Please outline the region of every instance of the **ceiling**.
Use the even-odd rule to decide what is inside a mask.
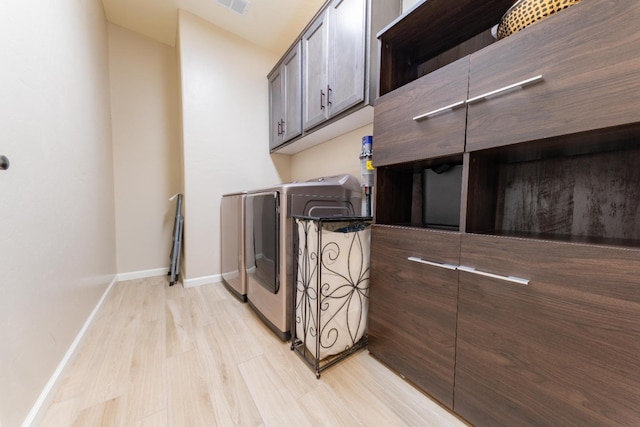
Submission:
[[[215,0],[102,0],[107,19],[109,22],[136,32],[171,46],[175,46],[177,22],[177,9],[183,9],[213,24],[277,54],[283,54],[320,8],[325,0],[248,0],[248,7],[244,16],[220,4]]]

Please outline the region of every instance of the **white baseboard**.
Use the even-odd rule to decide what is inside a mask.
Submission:
[[[21,427],[28,427],[32,425],[38,425],[42,420],[44,416],[44,410],[48,409],[50,401],[54,397],[52,392],[67,365],[71,360],[77,348],[83,339],[85,334],[104,301],[114,285],[118,280],[118,276],[115,275],[95,307],[89,316],[52,375],[24,421]]]
[[[199,286],[209,284],[217,283],[222,281],[222,276],[219,274],[216,275],[206,276],[190,279],[182,279],[184,289],[185,288],[195,287]]]
[[[159,268],[146,270],[123,273],[118,273],[117,278],[118,281],[125,281],[145,278],[152,277],[163,276],[168,274],[170,267],[163,267]]]

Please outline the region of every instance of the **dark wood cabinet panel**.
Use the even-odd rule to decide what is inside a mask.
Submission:
[[[268,76],[269,84],[270,141],[269,146],[272,151],[284,143],[302,134],[302,114],[301,110],[302,88],[302,66],[301,43],[296,43],[282,60],[280,65]]]
[[[579,3],[471,55],[469,90],[469,100],[504,87],[540,75],[543,80],[520,89],[506,92],[468,106],[468,116],[466,150],[470,151],[621,125],[640,121],[638,102],[640,95],[640,32],[633,30],[640,25],[640,3],[632,1],[592,0]]]
[[[380,33],[381,49],[380,80],[380,95],[394,90],[430,71],[430,67],[424,67],[426,63],[437,58],[436,62],[444,61],[443,65],[450,62],[450,51],[459,51],[452,56],[459,58],[486,45],[487,38],[480,45],[475,37],[486,31],[499,22],[505,11],[513,4],[515,0],[455,0],[422,0],[417,2],[410,11],[400,17]]]
[[[640,250],[474,235],[462,235],[460,263],[483,272],[530,279],[528,286],[463,271],[459,272],[459,296],[454,410],[477,426],[513,425],[523,426],[592,425],[637,425],[640,420],[640,282]]]
[[[372,240],[369,321],[368,327],[369,339],[368,347],[371,354],[450,408],[453,406],[453,388],[455,353],[455,339],[458,273],[454,270],[409,261],[407,257],[416,257],[436,263],[457,265],[459,254],[460,234],[376,225],[372,229]]]
[[[377,166],[414,161],[419,159],[439,157],[464,152],[466,117],[465,101],[467,96],[469,61],[468,57],[459,60],[402,87],[376,100],[374,115],[374,138],[375,144],[373,162]],[[438,110],[456,103],[460,104],[455,109],[443,111],[428,118],[415,119],[419,116]]]

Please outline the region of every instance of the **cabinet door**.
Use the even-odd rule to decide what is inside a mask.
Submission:
[[[453,388],[455,353],[456,315],[458,273],[447,264],[455,266],[458,262],[460,234],[407,228],[383,226],[373,226],[371,248],[370,297],[368,332],[370,337],[368,347],[371,354],[450,408],[453,403]]]
[[[283,143],[283,134],[282,130],[284,118],[284,104],[282,79],[283,81],[282,67],[278,67],[268,78],[269,84],[269,130],[270,134],[269,143],[269,148],[274,149]]]
[[[299,42],[295,47],[285,58],[282,65],[283,83],[284,114],[283,135],[283,143],[301,134],[302,132],[302,114],[301,110],[302,106],[302,64],[301,45]]]
[[[530,279],[528,286],[465,271],[459,271],[459,296],[454,410],[476,426],[637,425],[640,412],[640,274],[640,251],[573,244],[475,235],[462,235],[460,265],[474,267],[481,272]]]
[[[354,105],[364,100],[365,28],[365,0],[335,0],[328,9],[330,26],[329,43],[327,99],[329,117],[334,116]]]
[[[469,58],[465,57],[381,97],[376,101],[374,111],[374,150],[373,161],[375,166],[380,166],[454,154],[463,152],[465,144],[466,110],[465,101],[467,97],[469,65]]]
[[[640,121],[638,102],[640,95],[640,31],[630,30],[640,27],[640,1],[622,1],[592,0],[579,3],[471,55],[469,98],[472,103],[468,106],[468,129],[466,146],[468,151],[609,127]],[[538,76],[542,79],[534,84],[518,84]],[[481,96],[497,90],[497,94],[487,97]],[[498,91],[515,85],[514,90]]]
[[[328,15],[326,12],[316,19],[316,20],[302,36],[303,56],[303,88],[304,92],[303,109],[303,129],[307,130],[320,123],[328,118],[327,105],[327,71],[328,39]]]

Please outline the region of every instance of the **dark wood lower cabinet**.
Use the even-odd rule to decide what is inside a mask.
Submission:
[[[459,292],[454,411],[477,426],[625,426],[640,425],[640,250],[476,235],[462,235],[460,265],[476,268],[475,272],[459,271]],[[506,277],[515,276],[531,280],[528,285],[513,283],[500,278],[483,276],[478,271]]]
[[[398,227],[373,225],[372,230],[369,321],[368,326],[368,348],[372,355],[450,408],[453,408],[453,391],[455,356],[455,337],[458,284],[458,272],[447,267],[458,265],[460,245],[460,234]]]

